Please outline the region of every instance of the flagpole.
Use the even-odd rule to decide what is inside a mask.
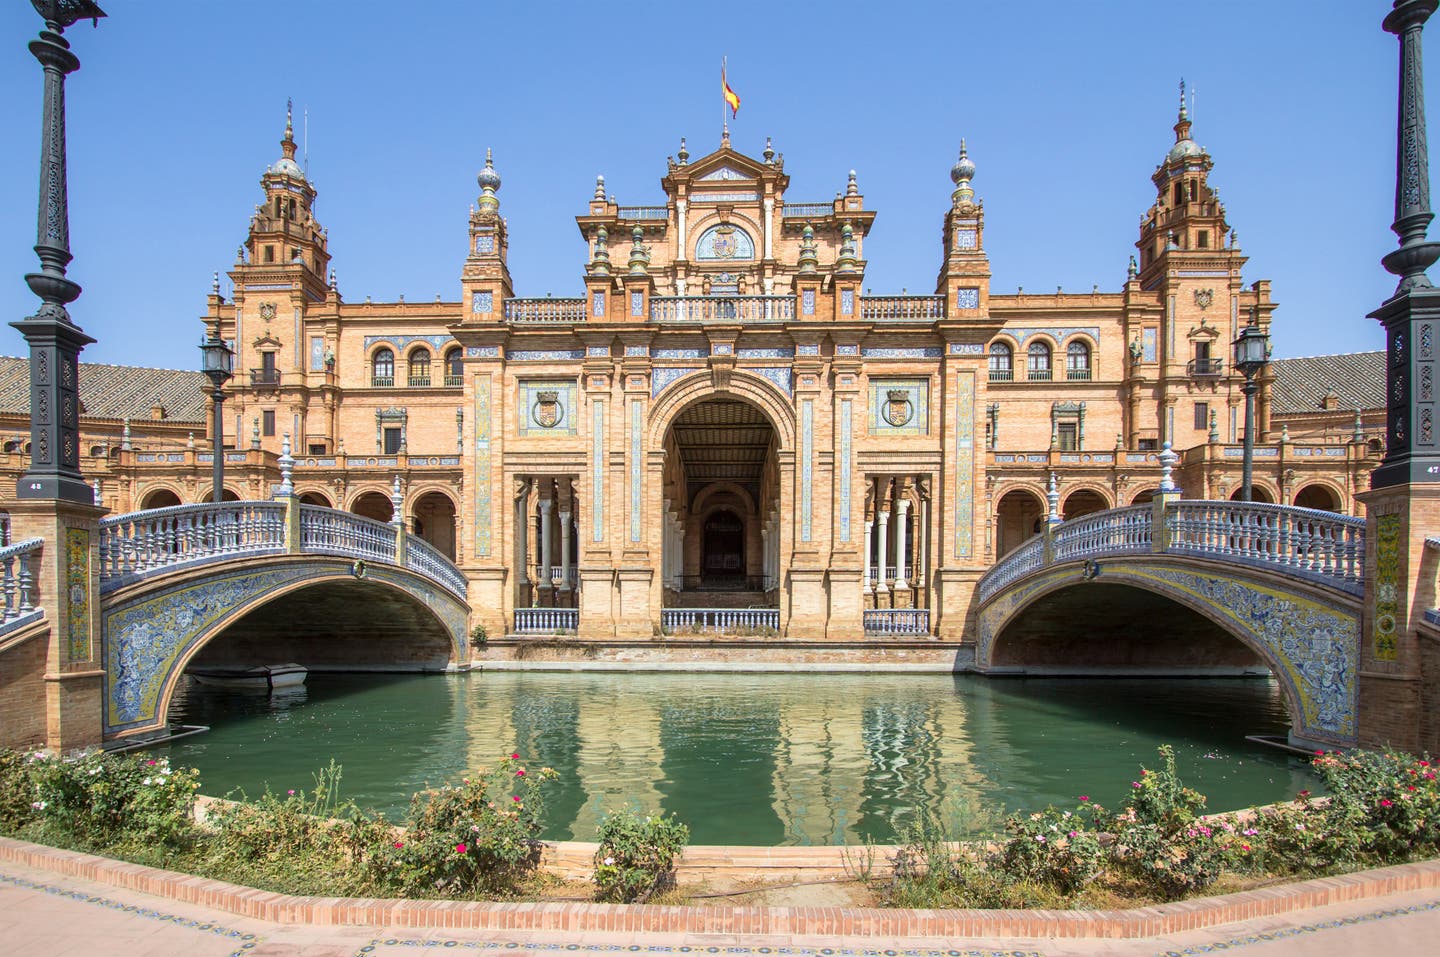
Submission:
[[[725,111],[728,105],[724,96],[724,91],[728,82],[727,77],[727,73],[728,57],[722,56],[722,146],[728,139],[728,119],[725,115]]]

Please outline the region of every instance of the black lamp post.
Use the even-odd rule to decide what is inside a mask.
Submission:
[[[213,439],[212,502],[217,504],[223,500],[223,478],[224,462],[222,405],[224,397],[223,386],[233,375],[233,352],[217,333],[213,333],[199,345],[202,353],[202,369],[212,383]]]
[[[44,70],[42,144],[36,252],[41,264],[40,272],[26,274],[25,281],[43,303],[34,315],[11,324],[23,334],[30,348],[31,462],[17,486],[18,499],[58,499],[91,505],[94,493],[79,471],[79,434],[78,353],[94,340],[72,322],[65,306],[80,296],[81,286],[65,276],[72,257],[69,249],[66,169],[64,94],[64,77],[79,68],[79,61],[61,34],[79,19],[97,19],[106,15],[92,0],[31,0],[46,26],[28,46]]]
[[[1255,421],[1254,397],[1257,390],[1256,378],[1269,360],[1269,338],[1258,324],[1258,316],[1252,315],[1252,322],[1243,329],[1233,343],[1234,353],[1234,367],[1244,375],[1245,381],[1242,390],[1245,400],[1242,486],[1241,491],[1241,501],[1251,501],[1253,488],[1253,464]]]

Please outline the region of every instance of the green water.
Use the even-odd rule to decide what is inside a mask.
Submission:
[[[1284,734],[1288,721],[1275,683],[1257,679],[989,679],[966,675],[762,675],[758,674],[476,673],[457,675],[313,675],[298,695],[269,697],[187,686],[177,698],[171,720],[212,726],[212,731],[168,746],[174,762],[201,769],[205,794],[309,788],[313,771],[333,758],[344,766],[343,793],[363,805],[398,815],[416,789],[460,776],[513,751],[560,772],[548,791],[547,840],[588,840],[604,811],[628,805],[674,813],[691,827],[693,843],[762,845],[891,842],[924,808],[938,812],[960,833],[975,829],[1005,812],[1073,802],[1081,794],[1115,807],[1160,743],[1174,744],[1185,781],[1210,797],[1211,811],[1285,799],[1314,783],[1303,761],[1243,740],[1246,733]]]

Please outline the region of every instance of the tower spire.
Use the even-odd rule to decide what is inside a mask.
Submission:
[[[281,143],[283,154],[286,158],[293,160],[296,153],[296,146],[293,135],[293,102],[291,98],[287,98],[286,123]]]
[[[1177,143],[1190,139],[1191,123],[1189,111],[1186,104],[1186,85],[1183,77],[1179,84],[1179,107],[1177,121],[1174,127]]]

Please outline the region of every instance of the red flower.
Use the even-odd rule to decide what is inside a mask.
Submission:
[[[467,850],[467,846],[464,842],[457,844],[455,849],[458,854],[465,854]]]
[[[403,842],[396,841],[392,846],[397,849],[403,848]]]
[[[519,803],[522,799],[518,796],[512,796],[512,801]]]
[[[1380,806],[1384,807],[1388,807],[1392,806],[1392,802],[1388,799],[1382,799],[1380,802]]]
[[[1088,795],[1079,795],[1079,801],[1084,802],[1088,802],[1090,799]]]
[[[1313,753],[1317,756],[1324,756],[1325,752],[1322,750],[1317,750]]]
[[[516,771],[516,777],[524,777],[526,773],[523,768]]]
[[[521,756],[517,753],[512,753],[510,757],[511,757],[512,760],[518,760]]]
[[[1303,798],[1311,795],[1311,793],[1307,788],[1298,792],[1298,796]]]

